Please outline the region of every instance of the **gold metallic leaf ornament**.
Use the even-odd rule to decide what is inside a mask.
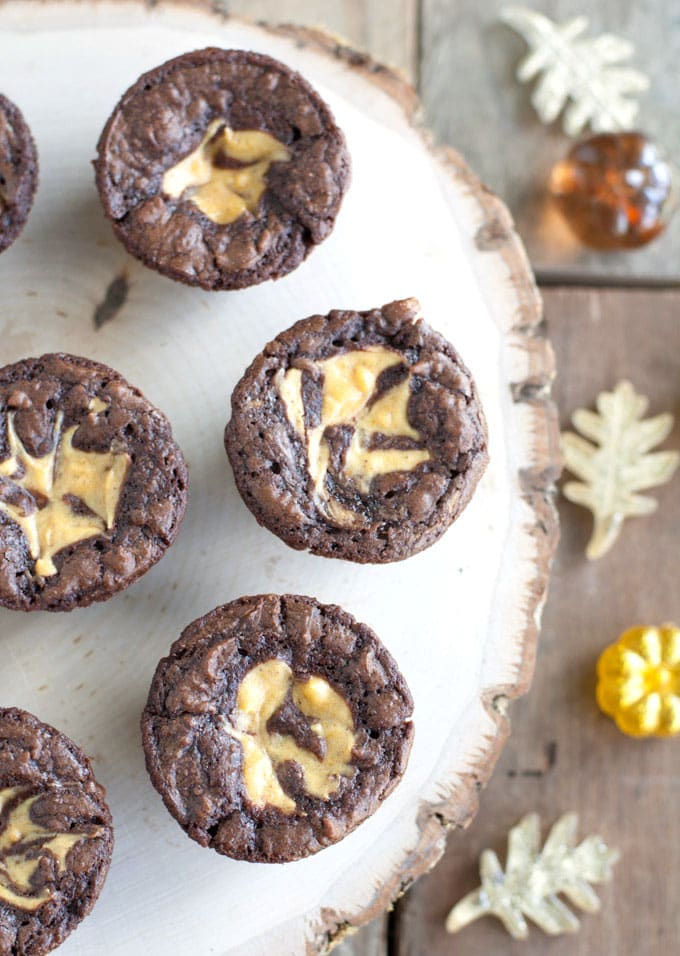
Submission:
[[[585,554],[590,559],[600,558],[610,549],[620,533],[624,521],[627,517],[648,515],[657,509],[657,500],[637,492],[668,482],[680,462],[680,453],[676,451],[649,452],[652,448],[665,440],[673,428],[673,415],[666,413],[643,421],[649,400],[637,393],[629,382],[621,381],[612,392],[602,392],[597,399],[597,412],[579,408],[572,416],[572,421],[579,434],[568,432],[562,433],[562,450],[566,468],[579,478],[581,482],[567,482],[562,489],[566,498],[591,510],[594,516],[594,529]]]
[[[616,642],[605,649],[598,660],[597,669],[598,680],[596,693],[598,705],[603,712],[614,719],[619,729],[625,734],[635,737],[658,736],[663,738],[680,734],[680,628],[668,624],[660,627],[644,626],[633,627],[622,634]]]
[[[639,106],[632,95],[648,89],[649,81],[644,73],[621,64],[633,55],[635,49],[630,42],[607,33],[594,38],[582,36],[589,25],[586,16],[577,16],[559,25],[537,11],[522,6],[510,6],[502,9],[500,19],[521,35],[531,50],[518,66],[517,77],[522,83],[540,77],[533,91],[531,99],[540,120],[547,124],[552,123],[564,109],[563,130],[569,136],[576,136],[589,124],[595,133],[632,129]]]
[[[540,844],[540,819],[536,813],[529,813],[509,833],[506,867],[504,873],[496,854],[487,848],[480,857],[481,886],[466,896],[449,912],[446,922],[447,931],[455,933],[471,922],[485,915],[494,915],[499,918],[512,937],[521,940],[528,939],[527,918],[549,935],[577,932],[580,921],[559,897],[563,894],[572,905],[592,914],[600,909],[600,902],[590,884],[607,882],[610,878],[612,865],[619,859],[618,851],[607,847],[599,836],[589,836],[577,846],[576,841],[578,819],[575,813],[567,813],[554,824],[541,851]]]

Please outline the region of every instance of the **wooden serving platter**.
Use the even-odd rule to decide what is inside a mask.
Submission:
[[[434,150],[418,127],[416,94],[399,76],[318,31],[258,26],[227,18],[202,6],[113,2],[0,1],[0,89],[19,104],[33,130],[40,155],[42,183],[24,236],[0,259],[0,356],[2,364],[50,350],[74,351],[114,365],[168,414],[190,465],[190,505],[178,541],[160,565],[124,594],[99,607],[62,615],[0,613],[4,665],[0,672],[0,703],[22,706],[68,733],[94,757],[97,777],[106,785],[116,825],[116,852],[107,885],[92,915],[63,947],[63,954],[315,954],[389,905],[443,850],[447,828],[469,823],[507,732],[506,703],[527,689],[557,528],[550,495],[558,464],[556,420],[548,395],[553,371],[552,351],[542,335],[540,303],[524,253],[503,205],[486,191],[453,150]],[[415,695],[416,740],[406,777],[376,815],[341,843],[308,860],[280,867],[232,862],[189,841],[166,812],[145,774],[138,723],[154,667],[187,622],[221,602],[264,591],[307,593],[344,607],[374,628],[397,659]],[[427,321],[453,341],[476,376],[489,422],[492,463],[467,511],[437,545],[406,562],[384,567],[362,567],[294,552],[254,522],[236,493],[221,441],[231,390],[251,359],[271,337],[303,316],[344,307],[364,309],[410,295],[420,298]],[[210,294],[178,286],[127,258],[100,211],[90,164],[101,127],[122,91],[143,71],[177,54],[210,45],[259,49],[301,71],[330,103],[353,154],[354,178],[333,234],[298,270],[283,280],[236,293]]]

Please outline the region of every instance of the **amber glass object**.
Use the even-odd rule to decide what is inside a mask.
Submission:
[[[599,134],[577,142],[565,158],[553,168],[550,180],[550,193],[573,232],[585,245],[602,250],[619,250],[643,246],[663,231],[674,206],[674,170],[658,146],[639,132]]]

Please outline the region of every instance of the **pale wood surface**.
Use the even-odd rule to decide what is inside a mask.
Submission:
[[[230,13],[275,23],[288,22],[309,27],[319,26],[336,34],[354,46],[369,51],[377,61],[399,68],[413,82],[417,79],[418,49],[418,22],[419,0],[325,0],[226,0],[218,5]]]
[[[337,33],[359,48],[369,50],[376,59],[401,69],[411,82],[416,81],[418,59],[417,36],[417,0],[393,0],[389,5],[380,0],[340,0],[330,3],[319,0],[289,0],[285,5],[276,0],[232,0],[228,6],[230,12],[269,20],[273,22],[286,21],[307,26],[320,25]],[[388,914],[377,918],[341,943],[333,951],[338,956],[384,956],[387,950]]]
[[[443,142],[451,143],[463,153],[484,182],[509,204],[538,275],[566,279],[616,277],[680,281],[680,217],[675,218],[665,235],[645,249],[630,253],[598,255],[576,245],[546,201],[545,186],[551,165],[565,154],[570,145],[557,122],[547,129],[538,120],[529,101],[531,86],[518,84],[513,73],[527,46],[522,38],[498,21],[499,8],[516,0],[421,0],[421,93],[428,123]],[[680,6],[676,0],[541,0],[540,4],[526,0],[525,5],[536,8],[559,22],[581,13],[589,15],[591,33],[612,32],[634,41],[637,51],[634,63],[651,77],[651,89],[642,97],[638,126],[665,146],[677,163],[680,153],[680,125],[677,114],[677,65],[680,58]]]
[[[595,709],[593,666],[601,647],[632,622],[679,617],[675,544],[680,528],[675,501],[677,490],[673,485],[659,491],[660,515],[628,526],[614,551],[598,565],[588,565],[582,555],[589,534],[588,514],[562,501],[563,531],[532,694],[512,708],[513,733],[471,830],[451,835],[445,860],[404,898],[388,921],[378,920],[335,949],[340,956],[432,956],[455,953],[459,956],[530,956],[607,953],[625,956],[673,952],[680,930],[674,890],[679,868],[676,814],[680,788],[674,744],[629,742]],[[544,177],[568,144],[557,128],[548,131],[538,123],[529,104],[529,90],[515,83],[513,73],[524,43],[495,20],[502,0],[422,0],[395,16],[393,3],[254,2],[242,3],[245,12],[311,23],[325,23],[357,44],[421,77],[427,119],[440,140],[458,146],[486,182],[509,201],[535,264],[547,277],[568,280],[582,276],[588,281],[659,279],[662,283],[680,280],[680,225],[677,220],[663,239],[635,254],[601,257],[559,244],[564,231],[541,215]],[[550,942],[534,929],[529,944],[512,944],[493,920],[476,925],[453,939],[442,931],[447,907],[477,883],[477,855],[487,844],[504,853],[506,831],[527,809],[541,810],[546,824],[567,808],[581,812],[583,833],[595,828],[625,852],[612,885],[602,890],[603,912],[597,917],[585,917],[579,936]],[[557,392],[564,419],[577,404],[591,404],[596,393],[626,375],[651,396],[653,411],[669,408],[680,414],[679,294],[557,289],[546,291],[548,321],[562,371]],[[600,0],[596,3],[542,1],[539,9],[559,19],[588,11],[593,30],[610,29],[634,39],[638,49],[636,64],[650,74],[653,86],[642,102],[642,127],[679,154],[680,126],[675,118],[676,67],[680,53],[680,14],[675,0]],[[349,9],[365,9],[370,23],[350,18]],[[668,445],[680,447],[678,429]]]
[[[506,722],[496,700],[514,698],[528,687],[555,534],[549,494],[557,466],[557,430],[547,388],[553,373],[552,355],[540,331],[540,305],[528,264],[505,210],[451,150],[435,154],[412,121],[413,93],[396,75],[313,30],[269,29],[225,18],[204,2],[174,4],[0,3],[8,55],[3,62],[4,84],[21,102],[39,134],[44,179],[26,233],[0,265],[6,272],[6,360],[57,348],[93,354],[121,368],[167,410],[199,484],[183,533],[185,541],[117,607],[88,611],[89,632],[105,642],[111,627],[119,634],[120,671],[98,657],[84,664],[76,641],[51,677],[61,693],[36,700],[45,652],[39,642],[70,638],[73,621],[3,620],[3,636],[25,681],[20,689],[7,668],[3,696],[56,722],[95,753],[116,819],[127,821],[117,833],[118,852],[97,917],[65,945],[75,952],[185,952],[188,944],[203,953],[227,945],[237,953],[318,951],[385,907],[441,855],[447,821],[463,826],[475,815],[478,797],[506,737]],[[281,868],[249,868],[246,882],[237,863],[194,855],[156,800],[142,811],[130,803],[152,796],[141,786],[137,723],[131,736],[128,715],[139,712],[153,663],[182,624],[219,600],[260,590],[297,591],[303,579],[320,599],[338,601],[388,635],[418,702],[418,732],[407,774],[391,800],[348,841],[298,865],[293,886]],[[224,412],[222,399],[258,347],[294,318],[337,305],[338,293],[349,302],[381,302],[384,288],[397,295],[396,278],[408,294],[419,294],[428,320],[459,346],[474,369],[495,445],[495,456],[463,522],[420,560],[372,574],[370,569],[329,567],[306,555],[278,555],[281,544],[250,521],[216,463],[206,433],[221,434]],[[135,263],[124,262],[94,199],[85,207],[83,174],[102,121],[102,103],[115,103],[123,76],[136,76],[151,61],[210,44],[258,48],[288,62],[325,90],[347,135],[355,164],[353,188],[355,226],[348,213],[333,237],[334,256],[310,259],[307,284],[291,281],[221,298],[172,287]],[[108,322],[92,321],[92,303],[101,302],[113,277],[128,284],[129,294]],[[55,205],[64,201],[83,210],[68,241],[54,242]],[[98,687],[100,698],[122,708],[115,716],[104,706],[91,711],[81,706],[71,682],[76,676]],[[138,909],[135,883],[148,885],[147,872],[154,872],[153,891],[168,905]],[[240,541],[241,559],[227,566],[209,554],[227,538]],[[69,129],[56,120],[51,98],[80,105]],[[43,95],[29,82],[36,59],[51,79],[50,95]],[[138,602],[161,593],[165,602],[158,615],[140,615]],[[197,363],[190,402],[182,400],[182,388],[187,360]],[[397,605],[391,598],[403,586],[428,600]],[[89,267],[77,285],[62,285],[86,255]],[[129,916],[102,950],[108,926],[122,911]],[[187,560],[187,547],[199,548],[202,559],[189,558],[177,589],[177,561]],[[420,189],[395,207],[393,196],[412,180]],[[143,648],[125,615],[146,621]],[[428,657],[414,651],[413,634],[428,634]],[[173,320],[202,307],[200,324]],[[443,691],[452,702],[444,722],[437,701]],[[228,942],[219,907],[230,899]],[[98,77],[96,86],[78,87],[79,72]],[[60,306],[46,327],[43,300]],[[135,351],[128,350],[128,322],[134,325]],[[213,507],[226,491],[235,506]],[[63,71],[62,62],[77,62],[80,71]],[[458,311],[450,309],[452,274]],[[382,157],[386,142],[392,144],[388,167]],[[121,670],[134,653],[134,674]],[[196,426],[194,406],[201,406],[201,429]],[[456,605],[456,633],[447,610]],[[400,216],[412,227],[404,235]],[[433,674],[441,687],[433,696]]]
[[[677,905],[680,846],[677,810],[680,790],[677,741],[637,741],[626,738],[595,708],[594,669],[598,653],[629,625],[680,620],[677,544],[680,535],[677,481],[653,492],[660,504],[656,516],[629,522],[611,553],[592,565],[583,557],[590,530],[589,513],[561,499],[562,537],[545,612],[536,673],[530,694],[511,707],[512,733],[471,828],[450,836],[446,855],[431,874],[419,881],[399,907],[392,956],[498,956],[586,956],[653,956],[676,952],[680,931],[680,914]],[[529,810],[539,810],[546,826],[567,809],[580,813],[582,835],[595,831],[623,852],[611,885],[601,889],[602,911],[598,916],[584,916],[579,934],[550,942],[534,927],[528,943],[513,943],[495,919],[482,920],[453,937],[443,931],[447,908],[478,884],[478,857],[483,847],[493,847],[504,861],[507,829]],[[627,376],[651,401],[650,414],[668,410],[680,415],[680,291],[558,289],[545,291],[546,317],[558,364],[557,398],[564,428],[574,407],[591,406],[597,393]],[[680,428],[677,424],[665,447],[680,447]]]
[[[517,84],[513,73],[527,46],[522,39],[498,21],[499,9],[511,0],[278,0],[224,0],[220,5],[231,13],[278,22],[325,26],[381,61],[399,67],[420,89],[427,123],[441,142],[449,143],[461,151],[485,183],[503,197],[513,213],[539,278],[564,281],[632,279],[638,282],[680,282],[680,216],[675,217],[666,234],[644,250],[603,256],[580,248],[546,201],[545,185],[551,165],[569,149],[569,140],[562,134],[559,122],[546,129],[537,119],[529,100],[531,87]],[[642,96],[638,126],[665,146],[677,164],[680,156],[680,126],[676,111],[677,65],[680,58],[680,10],[676,0],[543,0],[537,7],[557,22],[585,12],[590,18],[590,33],[613,31],[635,42],[635,65],[651,77],[651,89]]]
[[[680,529],[675,501],[678,489],[673,485],[659,491],[660,515],[628,525],[614,551],[600,565],[588,565],[582,556],[589,530],[587,513],[562,501],[563,533],[532,694],[512,708],[513,733],[471,830],[452,834],[444,861],[409,893],[389,919],[376,920],[334,950],[341,956],[434,956],[440,953],[477,956],[565,954],[635,956],[673,952],[680,930],[674,890],[680,868],[676,815],[680,786],[674,744],[628,742],[594,709],[593,666],[599,650],[623,628],[636,621],[680,618],[675,545]],[[535,263],[544,273],[561,278],[653,278],[668,282],[680,279],[680,227],[677,221],[666,237],[641,253],[606,258],[563,250],[540,216],[542,181],[553,159],[561,156],[567,144],[557,130],[547,131],[538,124],[528,103],[529,92],[511,78],[524,47],[521,40],[495,22],[500,0],[334,0],[231,0],[228,11],[256,18],[324,25],[416,79],[420,72],[428,119],[442,141],[452,142],[466,154],[475,170],[511,203]],[[625,852],[612,885],[602,890],[603,914],[584,918],[580,935],[550,943],[535,929],[529,944],[513,945],[493,921],[483,922],[454,938],[442,933],[447,907],[477,883],[477,857],[487,844],[504,853],[506,831],[526,809],[540,809],[547,824],[565,808],[581,812],[583,833],[596,829]],[[548,319],[562,374],[557,389],[563,416],[578,404],[591,404],[596,392],[626,375],[652,397],[652,410],[680,409],[679,294],[556,289],[546,292]],[[559,19],[589,10],[593,30],[611,29],[634,38],[639,50],[636,64],[651,74],[653,87],[643,102],[643,127],[679,153],[680,128],[675,117],[677,63],[680,52],[679,12],[675,0],[599,0],[595,3],[542,0],[539,9]],[[678,430],[668,445],[680,447]]]

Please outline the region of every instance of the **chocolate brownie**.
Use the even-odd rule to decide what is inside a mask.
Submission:
[[[322,605],[310,597],[267,595],[242,598],[216,609],[189,625],[157,668],[141,721],[148,773],[168,809],[192,839],[235,859],[264,862],[285,862],[304,857],[338,841],[371,815],[398,783],[405,769],[413,737],[411,694],[394,661],[373,632],[339,607]]]
[[[69,738],[30,714],[15,708],[0,709],[0,956],[40,956],[59,946],[94,906],[106,878],[113,848],[112,818],[106,803],[104,790],[96,781],[88,758]]]
[[[0,253],[9,247],[22,231],[31,209],[38,181],[38,161],[36,149],[30,130],[19,109],[0,93]]]
[[[405,559],[435,542],[458,516],[468,502],[487,464],[487,429],[473,379],[453,346],[418,318],[420,306],[413,298],[366,312],[336,311],[302,320],[268,344],[244,375],[232,394],[232,416],[225,433],[225,443],[240,494],[258,521],[293,547],[362,563]]]
[[[68,610],[106,599],[130,584],[160,559],[175,538],[184,512],[187,494],[187,475],[182,453],[174,441],[168,420],[116,371],[89,359],[63,354],[52,354],[24,360],[0,370],[0,605],[19,610]]]
[[[344,138],[326,104],[301,76],[269,56],[247,51],[209,48],[179,56],[143,75],[122,97],[101,134],[95,166],[97,185],[106,215],[124,246],[144,264],[176,280],[210,290],[239,289],[289,274],[331,231],[350,177],[350,162]]]

